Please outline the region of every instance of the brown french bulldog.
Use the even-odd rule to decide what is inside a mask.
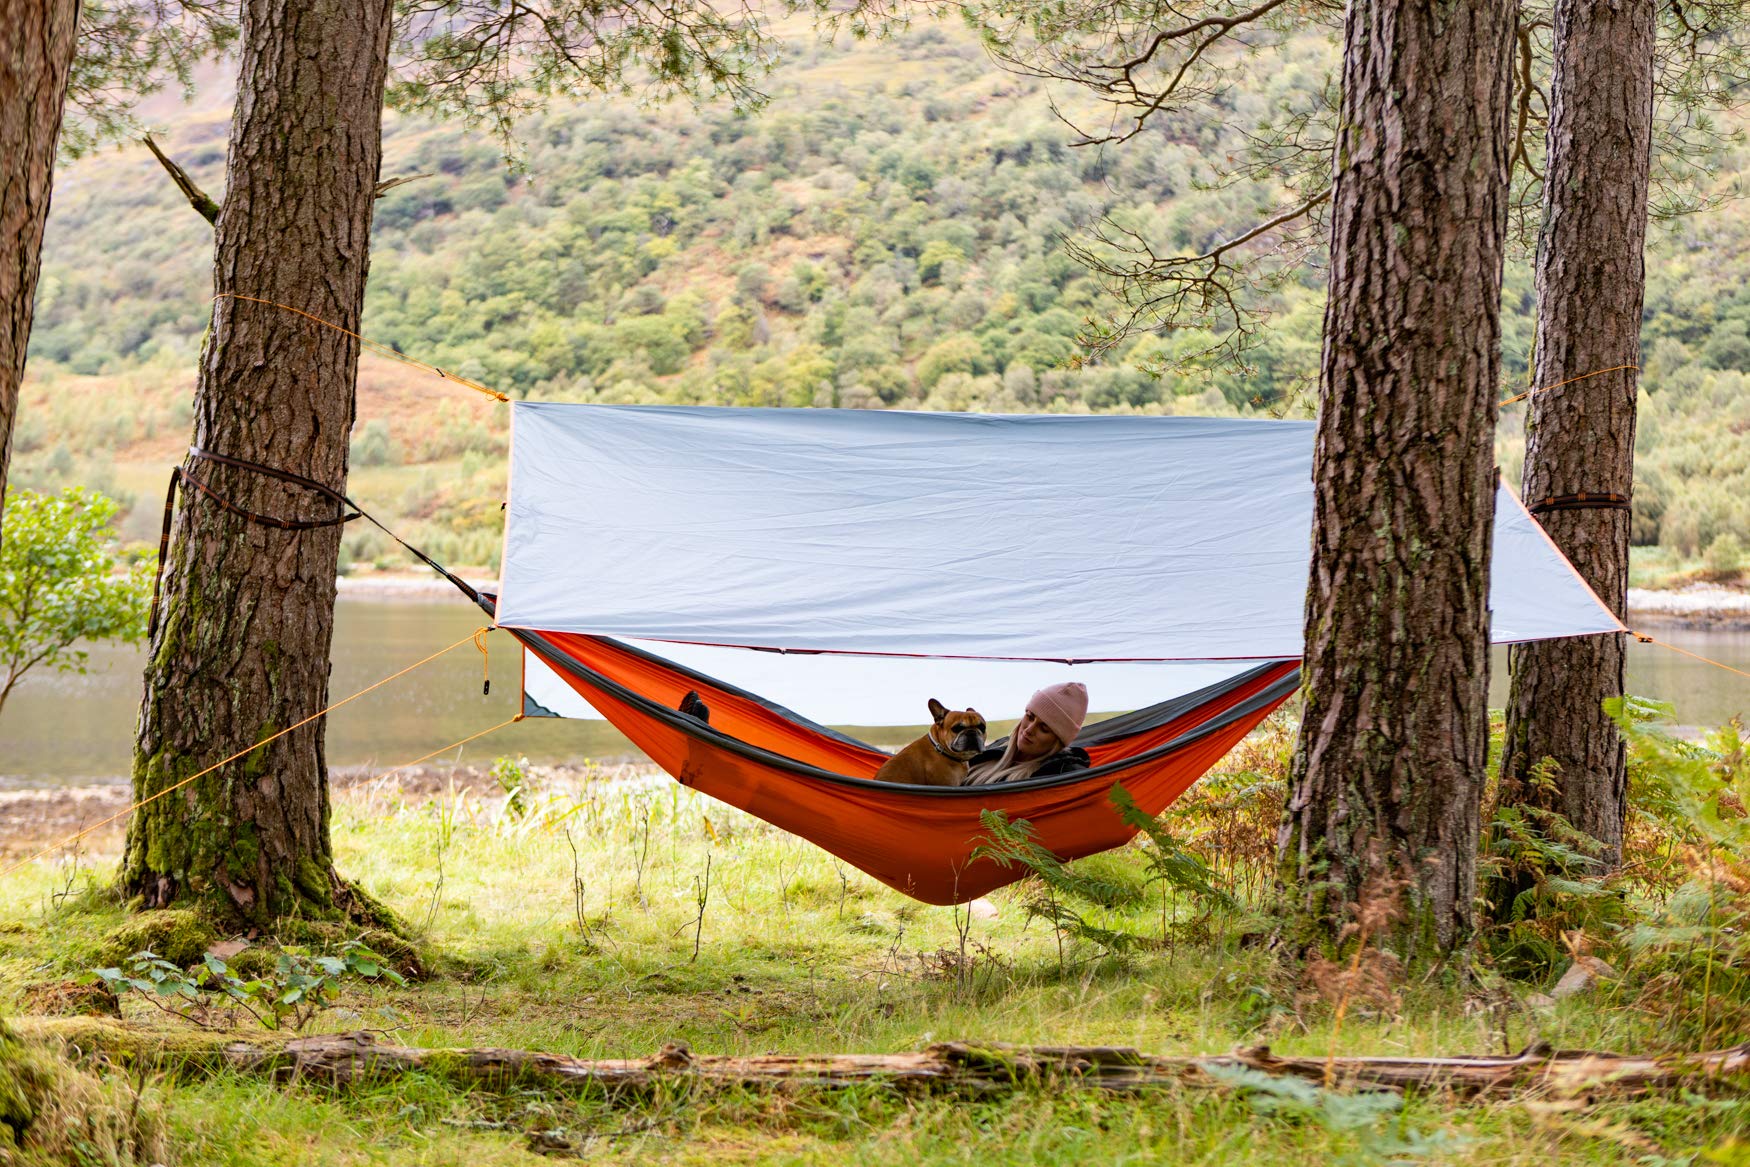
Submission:
[[[882,766],[874,776],[876,781],[935,786],[958,786],[964,781],[968,761],[982,751],[985,745],[986,721],[974,708],[960,711],[950,710],[933,698],[927,703],[934,723],[924,736],[909,744]]]

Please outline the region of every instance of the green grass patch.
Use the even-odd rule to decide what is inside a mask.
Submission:
[[[1430,1054],[1506,1051],[1539,1037],[1565,1047],[1657,1048],[1661,1017],[1595,994],[1536,1012],[1520,1000],[1542,985],[1468,986],[1449,973],[1411,981],[1394,1007],[1351,1007],[1335,1041],[1331,1016],[1240,930],[1216,921],[1191,942],[1180,927],[1195,909],[1169,900],[1164,922],[1175,943],[1160,943],[1164,905],[1151,890],[1098,906],[1102,923],[1143,937],[1121,960],[1059,937],[1024,911],[1026,884],[996,893],[975,914],[915,904],[766,824],[671,784],[624,783],[532,792],[520,818],[473,793],[419,803],[390,792],[339,800],[333,829],[341,869],[420,929],[428,978],[405,987],[350,979],[307,1032],[372,1029],[411,1046],[513,1046],[587,1057],[647,1057],[673,1039],[709,1054],[906,1051],[948,1038],[1134,1046],[1156,1053],[1217,1052],[1263,1041],[1286,1053]],[[1175,1088],[1130,1098],[1030,1090],[991,1100],[909,1097],[870,1087],[831,1093],[685,1093],[617,1102],[534,1091],[474,1092],[420,1077],[346,1090],[228,1077],[149,1084],[184,1163],[528,1163],[547,1153],[609,1162],[730,1163],[1273,1163],[1290,1162],[1593,1163],[1685,1161],[1701,1148],[1722,1147],[1747,1116],[1730,1104],[1675,1100],[1608,1107],[1576,1117],[1509,1104],[1461,1108],[1424,1100],[1367,1112],[1324,1097],[1307,1104],[1241,1089]],[[89,969],[125,917],[104,889],[111,870],[104,861],[82,869],[37,865],[0,881],[0,1012],[28,1011],[38,988]],[[1126,848],[1086,865],[1106,882],[1142,885],[1141,848]],[[183,1024],[126,994],[124,1018],[170,1029]],[[701,923],[695,890],[709,856],[713,879]]]

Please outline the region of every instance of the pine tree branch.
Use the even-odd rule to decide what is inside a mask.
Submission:
[[[380,199],[391,190],[399,186],[422,179],[433,177],[429,172],[402,176],[376,183],[375,197]]]
[[[193,208],[211,224],[215,224],[220,210],[219,205],[198,186],[182,168],[166,155],[148,132],[141,140],[162,165],[178,188],[188,200]]]

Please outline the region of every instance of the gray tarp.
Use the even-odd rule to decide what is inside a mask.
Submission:
[[[597,406],[517,402],[513,409],[511,474],[498,621],[503,625],[710,645],[896,655],[1106,661],[1291,658],[1300,655],[1311,516],[1311,423],[1228,419]],[[1494,641],[1509,642],[1611,632],[1621,629],[1509,491],[1498,493],[1491,600]]]
[[[993,717],[1017,717],[1033,688],[1065,678],[1085,681],[1096,710],[1137,708],[1241,670],[1241,664],[1161,663],[1299,656],[1311,517],[1310,423],[1186,418],[991,416],[853,411],[614,407],[519,403],[513,407],[512,467],[499,621],[506,625],[617,636],[831,724],[921,724],[928,696]],[[1492,601],[1496,642],[1615,632],[1619,627],[1508,490],[1498,494]],[[536,658],[527,657],[526,696],[557,715],[592,716],[588,707]],[[780,655],[715,646],[750,646],[892,656]],[[1039,662],[1068,659],[1100,661],[1074,667]]]

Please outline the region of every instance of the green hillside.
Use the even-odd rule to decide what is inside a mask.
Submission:
[[[1271,111],[1308,100],[1325,75],[1328,48],[1312,42],[1260,63],[1249,87],[1226,102],[1221,121],[1164,118],[1146,136],[1104,151],[1071,149],[1039,83],[998,71],[966,32],[928,26],[887,42],[830,47],[799,40],[771,82],[772,105],[757,116],[614,101],[557,109],[524,125],[525,172],[510,171],[493,142],[455,127],[390,119],[384,176],[429,172],[379,202],[366,335],[519,396],[553,400],[956,409],[1302,414],[1317,367],[1321,266],[1260,303],[1271,319],[1250,371],[1152,376],[1137,367],[1207,346],[1199,335],[1147,336],[1078,369],[1075,335],[1109,306],[1096,281],[1064,255],[1059,240],[1111,214],[1143,229],[1159,249],[1202,249],[1255,220],[1277,192],[1249,183],[1211,185],[1246,130]],[[19,479],[39,486],[77,477],[149,501],[187,438],[193,367],[208,309],[210,233],[138,146],[66,167],[55,196],[17,446]],[[1733,275],[1750,234],[1750,216],[1734,205],[1661,232],[1650,267],[1636,540],[1692,557],[1729,532],[1750,537],[1750,294]],[[367,357],[354,450],[356,495],[450,561],[485,564],[495,557],[502,481],[503,420],[492,403],[391,363]],[[193,106],[155,106],[167,148],[213,194],[222,182],[226,91],[215,85]],[[1532,331],[1530,277],[1522,262],[1508,273],[1506,376],[1522,383]],[[1501,454],[1510,482],[1517,479],[1519,409],[1505,412]],[[347,544],[352,561],[394,560],[384,541],[360,531]],[[157,521],[152,503],[136,507],[127,530],[143,538]]]

